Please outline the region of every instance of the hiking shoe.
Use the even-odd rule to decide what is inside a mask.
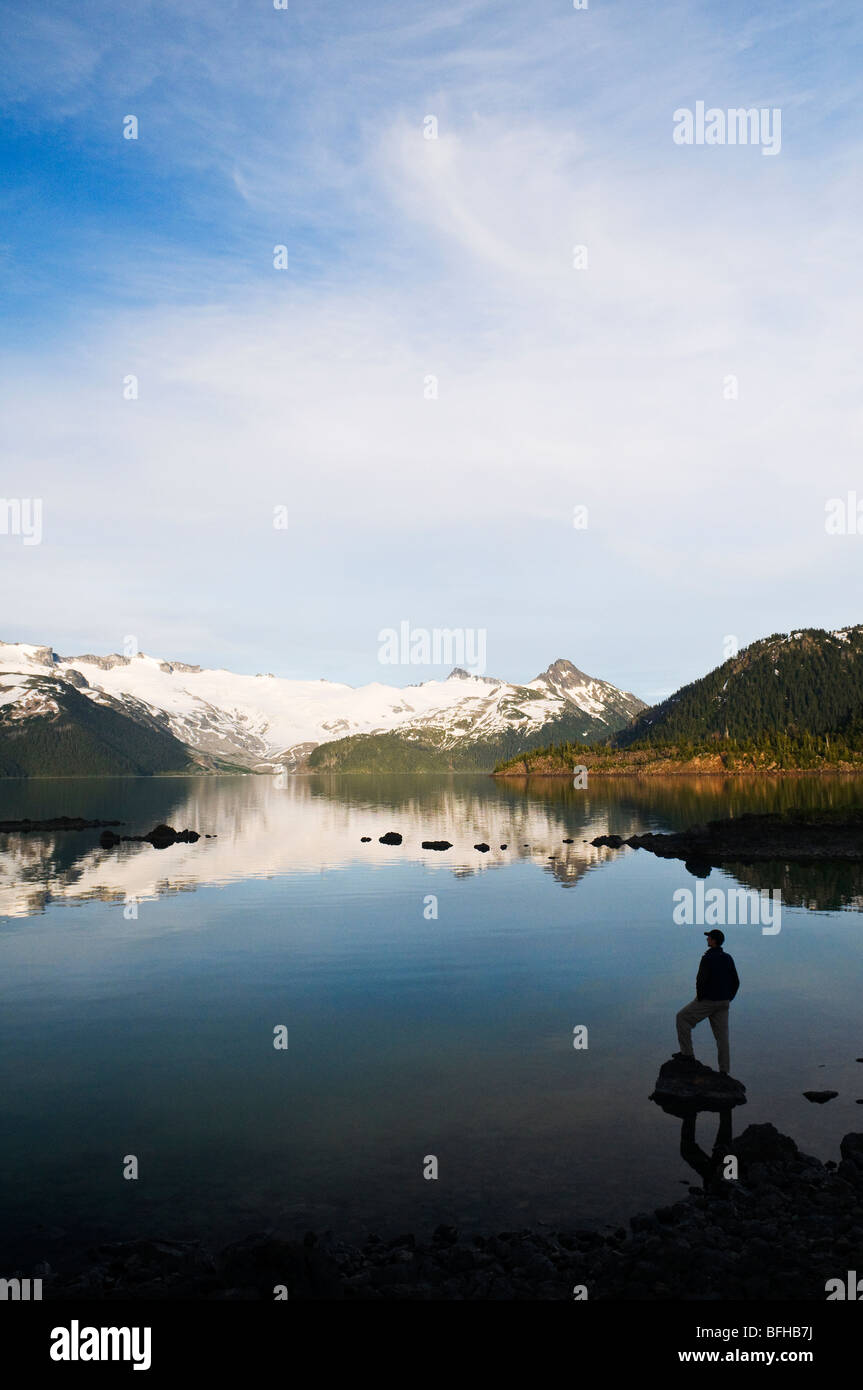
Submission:
[[[673,1054],[672,1060],[676,1062],[682,1068],[688,1070],[696,1070],[700,1065],[695,1057],[680,1052]]]

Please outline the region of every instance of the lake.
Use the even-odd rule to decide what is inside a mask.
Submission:
[[[673,894],[696,882],[682,864],[638,851],[593,848],[595,835],[677,829],[717,816],[800,805],[861,805],[863,784],[851,778],[592,780],[588,791],[564,781],[501,784],[488,777],[408,777],[129,779],[10,781],[1,785],[0,816],[120,818],[131,835],[163,822],[217,837],[158,850],[145,843],[100,849],[98,831],[0,836],[0,1081],[3,1098],[0,1213],[6,1267],[43,1259],[57,1267],[95,1241],[150,1235],[220,1242],[260,1230],[427,1235],[440,1221],[467,1230],[620,1225],[635,1211],[677,1200],[698,1177],[679,1155],[680,1123],[648,1101],[659,1066],[676,1048],[674,1013],[692,997],[705,926],[674,924]],[[863,1031],[860,1006],[862,873],[859,865],[775,866],[711,874],[709,883],[782,890],[781,931],[746,924],[725,929],[743,984],[731,1011],[732,1073],[746,1083],[749,1103],[734,1113],[734,1128],[768,1120],[818,1158],[837,1158],[840,1136],[861,1126]],[[696,1055],[715,1066],[713,1037],[705,1022],[694,1033]],[[808,1088],[839,1091],[826,1106],[811,1105],[800,1094]],[[701,1115],[697,1139],[710,1149],[717,1119]],[[454,842],[445,854],[420,848],[423,839]],[[129,1155],[139,1162],[136,1182],[122,1176]],[[437,1180],[422,1176],[430,1155],[438,1160]],[[399,847],[378,843],[392,829],[404,837]],[[572,1046],[579,1026],[587,1027],[587,1047]],[[273,1047],[278,1027],[287,1029],[287,1048]]]

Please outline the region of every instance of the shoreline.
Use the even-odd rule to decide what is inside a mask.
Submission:
[[[586,764],[588,778],[636,778],[689,777],[726,779],[731,778],[751,779],[772,778],[807,778],[834,777],[863,778],[863,768],[823,768],[813,769],[791,768],[726,768],[722,769],[687,766],[653,767],[596,768]],[[503,770],[490,772],[491,777],[508,781],[557,780],[571,779],[575,776],[573,768],[556,770],[534,771]]]
[[[39,1265],[48,1300],[273,1300],[279,1287],[290,1300],[545,1301],[778,1300],[824,1301],[852,1267],[863,1242],[863,1134],[851,1132],[841,1140],[839,1164],[802,1154],[793,1140],[768,1123],[749,1125],[726,1149],[738,1159],[739,1177],[723,1178],[726,1148],[717,1138],[711,1157],[695,1143],[694,1115],[682,1120],[681,1154],[702,1178],[702,1187],[691,1184],[686,1197],[650,1212],[637,1213],[609,1235],[579,1226],[555,1231],[526,1228],[493,1234],[465,1233],[441,1224],[426,1241],[407,1233],[386,1241],[371,1233],[360,1243],[348,1243],[330,1231],[289,1238],[261,1232],[214,1251],[201,1242],[150,1238],[104,1244],[89,1252],[78,1274],[57,1274]]]

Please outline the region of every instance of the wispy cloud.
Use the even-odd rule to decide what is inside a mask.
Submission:
[[[860,23],[849,6],[765,7],[756,24],[741,5],[710,17],[689,7],[605,7],[563,14],[558,6],[451,5],[406,18],[397,6],[321,14],[294,3],[286,15],[198,4],[142,6],[121,38],[101,3],[33,29],[11,91],[19,142],[40,156],[20,177],[32,226],[65,228],[47,263],[14,224],[5,274],[26,343],[4,362],[8,454],[2,490],[45,498],[45,542],[30,555],[0,544],[0,583],[25,582],[3,636],[114,648],[130,630],[148,651],[302,674],[373,678],[377,629],[402,619],[489,629],[489,667],[527,679],[558,654],[634,688],[636,671],[658,688],[705,667],[728,631],[744,639],[804,621],[847,622],[854,553],[822,534],[823,498],[861,483],[856,352],[859,318],[857,136],[844,123],[856,81],[835,41]],[[718,104],[791,103],[779,160],[750,149],[680,149],[670,140],[673,108],[701,96]],[[42,136],[54,123],[70,162],[52,176]],[[122,142],[120,119],[138,105],[139,142]],[[289,506],[288,532],[273,531],[274,505]],[[273,269],[274,244],[288,245],[289,270]],[[572,508],[588,505],[589,529],[573,529]],[[127,375],[138,377],[138,400],[122,398]],[[438,139],[423,138],[428,114],[438,118]],[[574,268],[574,246],[587,247],[587,268]],[[723,398],[732,375],[740,398]]]

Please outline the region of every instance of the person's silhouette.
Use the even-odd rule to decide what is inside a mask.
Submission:
[[[696,1065],[691,1038],[692,1028],[704,1018],[708,1018],[717,1044],[719,1072],[727,1076],[730,1066],[729,1025],[729,1006],[738,991],[740,982],[733,958],[723,951],[724,934],[721,930],[715,929],[705,933],[708,948],[700,962],[696,983],[696,997],[675,1015],[680,1052],[674,1055],[676,1059]]]

